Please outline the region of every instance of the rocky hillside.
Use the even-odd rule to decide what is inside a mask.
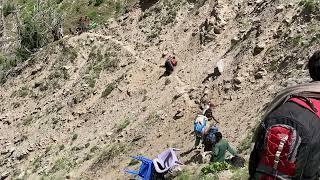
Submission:
[[[58,41],[45,46],[26,61],[6,72],[6,82],[0,86],[0,167],[1,179],[129,179],[122,169],[138,167],[128,156],[140,154],[152,158],[168,147],[175,147],[181,149],[180,159],[186,165],[181,167],[193,175],[202,166],[198,164],[199,151],[187,152],[194,144],[193,119],[203,101],[210,100],[216,105],[215,113],[220,120],[218,125],[226,139],[247,158],[251,133],[264,109],[275,93],[287,86],[309,81],[305,67],[307,56],[319,47],[319,8],[316,0],[290,0],[286,1],[256,0],[216,0],[212,1],[170,0],[141,2],[129,7],[124,14],[89,32],[76,36],[69,35]],[[161,57],[164,52],[174,53],[179,63],[173,74],[167,77],[160,78],[164,71],[160,66],[165,62]],[[201,45],[199,27],[207,17],[210,23],[209,41],[205,46]],[[216,79],[209,78],[217,61],[224,62],[224,72]],[[220,179],[242,179],[231,171],[220,173]]]

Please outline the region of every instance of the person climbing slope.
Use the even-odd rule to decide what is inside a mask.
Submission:
[[[171,75],[174,70],[175,66],[177,66],[177,61],[175,57],[176,56],[173,56],[169,54],[163,54],[162,57],[166,59],[165,64],[164,66],[161,66],[165,68],[165,71],[163,75],[161,75],[159,79],[163,78],[162,77]]]
[[[198,149],[201,141],[204,145],[204,151],[212,151],[213,146],[215,145],[216,141],[215,133],[218,132],[218,128],[216,126],[210,125],[208,123],[208,118],[200,113],[195,117],[194,124],[195,140],[194,149]]]
[[[213,115],[213,110],[214,104],[211,102],[209,102],[209,103],[205,105],[203,113],[205,117],[206,116],[210,122],[210,120],[214,120],[216,123],[220,123],[217,117]]]
[[[211,162],[225,162],[225,156],[227,151],[231,153],[233,156],[237,156],[237,155],[236,151],[232,148],[231,148],[229,144],[226,140],[222,138],[222,133],[220,132],[218,132],[215,134],[217,143],[216,143],[212,152],[212,155]]]
[[[253,139],[254,147],[250,155],[249,166],[249,171],[250,179],[291,179],[312,180],[320,178],[320,88],[320,51],[316,51],[309,59],[308,66],[310,76],[314,82],[299,85],[288,88],[279,93],[271,103],[265,113],[259,126],[256,131]]]

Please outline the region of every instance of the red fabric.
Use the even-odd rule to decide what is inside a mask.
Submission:
[[[274,165],[275,156],[278,149],[281,141],[281,137],[283,137],[283,135],[287,135],[288,139],[285,143],[282,151],[280,155],[280,160],[277,167],[276,171],[279,173],[291,176],[294,176],[296,168],[296,166],[295,162],[291,162],[288,160],[288,156],[290,149],[292,139],[292,135],[293,133],[291,129],[279,126],[275,126],[268,130],[266,134],[266,140],[264,148],[264,151],[261,157],[262,157],[259,164],[268,167],[272,169]],[[270,178],[262,178],[266,180]]]
[[[294,102],[308,109],[313,112],[320,118],[320,101],[316,99],[312,98],[309,98],[309,99],[317,110],[317,112],[316,112],[304,101],[298,98],[290,98],[289,101]]]
[[[176,59],[172,58],[171,61],[172,65],[175,66],[177,65],[177,63]]]

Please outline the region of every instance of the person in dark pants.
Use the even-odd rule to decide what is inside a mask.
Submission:
[[[174,68],[177,64],[177,62],[175,56],[167,55],[163,55],[163,57],[166,57],[165,65],[163,67],[166,69],[163,75],[161,75],[159,79],[163,78],[162,77],[171,75],[174,70]]]

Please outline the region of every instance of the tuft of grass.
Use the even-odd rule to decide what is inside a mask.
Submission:
[[[101,97],[104,98],[108,97],[116,87],[118,85],[114,82],[113,82],[109,84],[108,84],[105,89],[102,93]]]
[[[29,93],[29,91],[27,87],[22,87],[18,92],[19,97],[26,97]]]
[[[32,163],[33,167],[32,172],[35,173],[41,166],[41,162],[42,156],[40,156],[35,159],[34,160]]]
[[[45,150],[45,154],[46,154],[51,151],[52,147],[52,145],[48,146],[47,146]]]
[[[130,123],[131,122],[127,119],[123,121],[118,125],[116,127],[116,132],[118,133],[122,132],[122,130],[126,128]]]
[[[317,6],[318,2],[318,0],[301,0],[299,3],[300,6],[303,6],[303,9],[308,13],[313,13],[315,10]]]
[[[30,114],[29,117],[28,115],[24,121],[23,122],[24,127],[25,126],[30,125],[33,119],[33,118]]]
[[[15,9],[15,7],[13,3],[9,2],[8,2],[4,4],[3,9],[3,13],[4,17],[6,17],[12,13]]]
[[[246,137],[242,140],[238,147],[239,154],[240,153],[242,153],[249,149],[250,149],[251,144],[253,140],[253,135],[254,137],[255,132],[259,126],[260,123],[258,122],[248,133]]]
[[[87,15],[90,19],[96,19],[97,15],[98,15],[96,11],[94,10],[90,11]]]
[[[65,147],[65,145],[63,144],[59,146],[59,151],[63,150]]]
[[[169,85],[171,82],[171,81],[168,77],[165,81],[165,85]]]
[[[73,166],[74,168],[74,163],[73,163],[67,158],[61,158],[57,160],[56,160],[54,164],[54,165],[49,172],[51,173],[55,173],[59,171],[64,170],[68,172],[70,171]]]
[[[112,160],[121,154],[127,151],[126,147],[127,146],[121,143],[117,143],[107,147],[106,149],[102,151],[100,155],[99,155],[91,166],[90,169],[94,171],[96,171],[100,168],[102,167],[108,162]]]
[[[94,6],[99,6],[105,1],[103,0],[95,0],[95,2]]]
[[[131,160],[128,164],[128,166],[133,166],[139,164],[140,161],[139,161],[135,159],[131,159]]]
[[[232,177],[229,179],[236,180],[245,180],[249,179],[248,168],[248,166],[246,166],[243,168],[236,169],[232,171],[233,173]]]
[[[70,140],[75,141],[78,137],[78,135],[77,134],[73,134],[72,139]]]

